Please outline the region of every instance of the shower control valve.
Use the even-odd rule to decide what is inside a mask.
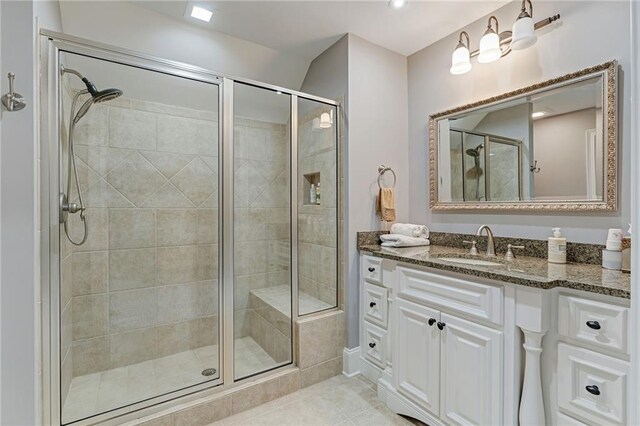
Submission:
[[[61,192],[60,197],[60,223],[65,223],[68,217],[68,213],[74,214],[80,212],[82,218],[84,219],[84,213],[86,209],[84,206],[79,205],[76,203],[69,203],[68,200],[67,195]]]

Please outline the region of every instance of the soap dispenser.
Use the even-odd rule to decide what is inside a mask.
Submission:
[[[562,236],[560,228],[553,228],[553,237],[549,237],[548,242],[548,262],[552,263],[565,264],[566,262],[566,244],[567,240]]]

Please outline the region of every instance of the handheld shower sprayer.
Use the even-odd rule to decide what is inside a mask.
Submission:
[[[70,117],[68,143],[68,159],[67,163],[68,167],[66,193],[62,192],[60,195],[60,222],[64,224],[65,234],[71,243],[78,246],[86,242],[88,235],[88,226],[86,216],[86,208],[84,204],[77,171],[74,140],[74,134],[75,126],[86,114],[94,103],[98,103],[108,101],[117,98],[123,94],[122,90],[113,88],[98,91],[95,85],[81,74],[78,71],[61,66],[61,75],[68,73],[75,75],[85,84],[86,88],[76,93],[73,99],[71,108]],[[82,239],[78,242],[71,237],[68,227],[68,213],[74,214],[80,212],[80,218],[83,224],[84,231]],[[77,192],[78,203],[70,203],[69,198],[72,187],[72,172],[74,177],[75,188]],[[76,113],[76,105],[80,97],[87,94],[91,95],[81,106]]]

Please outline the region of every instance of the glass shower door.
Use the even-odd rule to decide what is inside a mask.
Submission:
[[[66,224],[60,225],[60,355],[62,420],[65,424],[220,378],[220,358],[218,230],[219,86],[211,84],[73,54],[67,53],[60,58],[66,69],[60,80],[61,116],[60,189],[70,202],[87,209],[73,213],[74,205],[70,205]],[[88,93],[80,75],[95,83],[99,90],[112,87],[124,92]],[[65,227],[70,237],[79,245],[73,244],[65,234]]]
[[[299,315],[304,315],[332,308],[337,306],[338,224],[338,189],[337,160],[338,156],[337,107],[310,99],[298,98],[298,196],[297,200],[298,224],[298,280],[299,284],[298,297]]]
[[[241,379],[291,362],[292,357],[291,212],[290,154],[291,150],[291,95],[240,83],[233,83],[233,225],[233,269],[234,379]]]

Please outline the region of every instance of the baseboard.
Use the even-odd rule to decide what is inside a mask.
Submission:
[[[360,348],[358,347],[350,349],[345,347],[343,351],[343,375],[347,377],[354,377],[360,373]]]

